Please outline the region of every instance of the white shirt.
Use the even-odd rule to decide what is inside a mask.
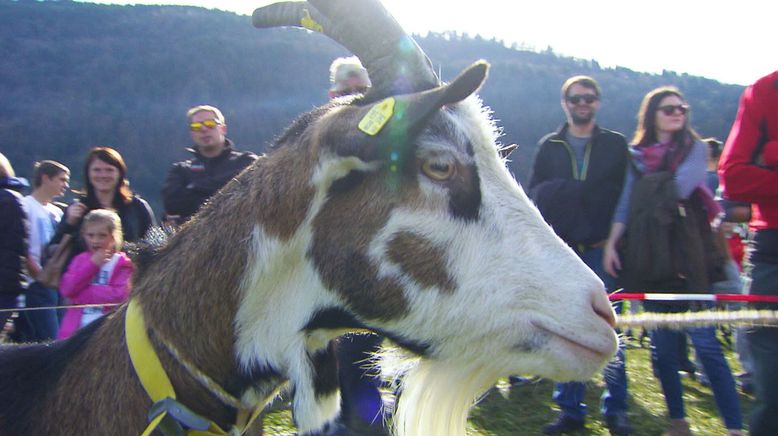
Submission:
[[[108,285],[112,274],[114,269],[118,262],[121,256],[118,252],[115,252],[110,259],[101,266],[99,272],[95,276],[92,281],[93,284]]]
[[[44,205],[39,202],[33,196],[29,195],[24,197],[22,203],[30,225],[28,238],[29,248],[29,254],[32,260],[39,266],[43,249],[48,243],[53,236],[57,225],[60,221],[63,215],[63,211],[52,203]]]
[[[109,282],[114,269],[120,257],[119,253],[114,253],[110,260],[101,266],[99,271],[91,282],[95,284],[107,285]],[[83,327],[94,321],[103,315],[103,307],[90,307],[88,308],[83,308],[80,327]]]

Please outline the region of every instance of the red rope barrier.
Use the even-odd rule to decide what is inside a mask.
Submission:
[[[616,292],[609,294],[609,300],[663,301],[703,301],[726,302],[746,302],[753,303],[757,302],[768,303],[778,303],[778,295],[755,295],[733,294],[685,294],[663,293],[637,293]]]

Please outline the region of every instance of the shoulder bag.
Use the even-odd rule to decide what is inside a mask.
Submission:
[[[50,254],[36,280],[49,289],[58,289],[60,280],[73,249],[74,241],[72,234],[65,234],[59,243],[50,245],[46,248],[46,252]]]

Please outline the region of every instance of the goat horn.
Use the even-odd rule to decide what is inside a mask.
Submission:
[[[310,1],[282,2],[259,8],[254,11],[252,18],[253,26],[260,28],[287,26],[303,27],[326,35],[348,49],[360,59],[367,70],[373,85],[366,98],[369,101],[392,95],[405,94],[436,88],[440,83],[428,58],[414,40],[406,34],[397,22],[378,0],[308,0]]]

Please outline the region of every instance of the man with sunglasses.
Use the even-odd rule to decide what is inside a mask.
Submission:
[[[190,159],[172,164],[163,186],[162,195],[167,223],[173,225],[181,224],[192,216],[204,202],[234,177],[258,158],[253,152],[240,152],[234,149],[234,143],[226,137],[227,128],[223,114],[218,108],[206,104],[190,108],[187,113],[190,133],[194,145],[186,150],[193,155]]]
[[[603,281],[608,290],[613,290],[614,278],[605,273],[602,260],[604,244],[607,239],[610,223],[621,192],[628,160],[628,148],[624,135],[599,127],[594,119],[600,106],[601,91],[596,81],[589,76],[573,76],[564,83],[561,90],[561,105],[568,119],[557,131],[546,135],[538,144],[529,184],[529,193],[544,217],[557,233]],[[626,414],[627,384],[623,350],[620,349],[616,363],[610,364],[604,377],[607,387],[602,398],[602,412],[612,435],[628,435],[631,430]],[[557,419],[544,427],[543,433],[549,435],[570,433],[584,428],[587,405],[583,404],[585,386],[583,382],[557,383],[553,396],[562,411]]]

